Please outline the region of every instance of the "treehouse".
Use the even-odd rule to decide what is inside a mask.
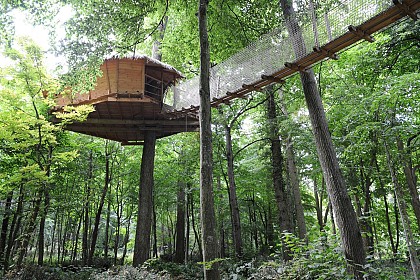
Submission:
[[[83,122],[77,122],[66,125],[67,130],[121,142],[124,145],[139,145],[143,143],[145,131],[152,130],[156,131],[157,138],[168,136],[176,133],[190,131],[198,131],[198,119],[195,115],[184,116],[178,116],[169,112],[173,111],[171,107],[163,103],[164,98],[170,86],[182,77],[181,73],[171,66],[146,56],[137,56],[133,57],[113,57],[105,60],[101,66],[102,76],[97,77],[95,88],[86,94],[57,95],[55,99],[57,106],[51,111],[60,112],[67,105],[77,106],[82,104],[93,105],[94,111],[89,114],[87,120]],[[58,118],[53,118],[53,122],[59,122]]]

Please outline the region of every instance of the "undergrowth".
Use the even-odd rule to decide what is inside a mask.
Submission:
[[[317,240],[308,245],[292,235],[285,235],[284,240],[290,249],[293,256],[292,260],[286,263],[282,261],[280,250],[268,256],[239,261],[227,258],[218,260],[222,279],[229,280],[269,280],[273,279],[292,280],[343,280],[352,279],[346,269],[346,264],[343,253],[338,241],[321,235]],[[28,265],[19,270],[13,270],[4,275],[4,279],[13,280],[140,280],[157,279],[168,280],[172,279],[181,280],[190,280],[203,279],[202,264],[195,262],[184,264],[178,264],[159,259],[150,259],[140,268],[135,268],[131,266],[116,266],[107,268],[69,267],[41,267],[33,265]],[[414,279],[406,259],[398,261],[380,260],[368,260],[365,268],[366,276],[373,280],[405,280]]]

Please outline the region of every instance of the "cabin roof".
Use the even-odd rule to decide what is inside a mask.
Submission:
[[[150,57],[143,54],[129,54],[121,55],[115,54],[109,56],[105,58],[105,60],[122,59],[143,60],[145,60],[146,64],[146,66],[156,66],[164,68],[172,72],[177,74],[179,77],[177,78],[184,78],[183,74],[178,70],[174,67],[168,64],[162,62],[156,59]]]

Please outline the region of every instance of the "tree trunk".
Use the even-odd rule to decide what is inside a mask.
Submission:
[[[371,203],[371,194],[370,187],[373,183],[371,179],[369,174],[365,174],[363,161],[361,159],[360,164],[360,176],[362,188],[364,192],[364,198],[365,198],[362,215],[361,220],[361,229],[365,232],[363,238],[366,251],[369,255],[373,256],[374,252],[374,242],[373,237],[372,220],[370,207]],[[372,157],[371,162],[371,166],[373,169],[373,154]]]
[[[38,241],[38,265],[42,266],[44,262],[45,230],[45,225],[47,214],[49,209],[50,203],[49,185],[47,181],[43,187],[44,197],[44,207],[41,216],[39,228]],[[52,159],[53,147],[49,145],[48,149],[47,162],[44,166],[45,166],[44,171],[45,169],[47,178],[51,177],[50,176],[51,170],[51,161]],[[41,169],[43,166],[41,165],[40,165]]]
[[[226,254],[225,249],[225,230],[223,220],[223,211],[222,207],[223,203],[223,193],[221,189],[221,178],[219,174],[217,177],[217,189],[219,193],[219,203],[217,208],[219,223],[219,227],[220,247],[220,256],[221,258],[225,258]]]
[[[82,240],[82,261],[83,265],[86,265],[88,261],[89,254],[88,253],[88,239],[90,223],[89,213],[90,195],[90,191],[91,185],[90,187],[90,182],[93,177],[93,152],[91,149],[89,152],[89,165],[88,176],[86,184],[86,194],[84,208],[84,222]]]
[[[133,261],[133,266],[138,266],[144,263],[150,257],[150,237],[151,231],[152,209],[153,207],[152,202],[154,179],[154,161],[155,155],[156,135],[156,131],[146,131],[145,135],[141,166],[140,183],[137,222],[136,231]]]
[[[281,144],[279,137],[277,123],[277,115],[273,89],[268,89],[269,98],[267,102],[268,116],[268,120],[270,128],[271,155],[272,159],[272,172],[273,184],[277,206],[279,212],[280,228],[281,233],[293,233],[289,211],[290,207],[287,203],[285,186],[282,173],[283,171],[283,158],[281,150]],[[283,258],[286,262],[292,258],[290,250],[282,237],[282,244]]]
[[[301,81],[312,125],[318,155],[326,182],[327,188],[337,224],[340,230],[340,234],[346,258],[349,266],[349,270],[354,274],[355,279],[364,279],[363,274],[365,259],[365,252],[360,244],[364,244],[362,238],[356,215],[346,188],[333,145],[320,95],[317,86],[313,70],[310,69],[300,73]],[[293,43],[294,52],[297,58],[302,57],[306,52],[306,47],[303,38],[292,4],[290,0],[279,0],[285,20],[287,29]]]
[[[318,221],[319,229],[322,232],[324,229],[324,225],[322,213],[322,197],[319,196],[318,186],[316,178],[313,179],[314,187],[314,193],[315,205],[317,220]]]
[[[176,237],[174,262],[182,264],[185,260],[185,184],[181,182],[178,182],[177,206],[177,210],[176,233]]]
[[[398,181],[396,172],[394,168],[388,148],[385,142],[385,147],[387,158],[388,167],[390,172],[392,181],[395,189],[395,196],[399,211],[401,217],[407,244],[410,260],[415,280],[418,280],[420,276],[420,264],[417,255],[413,234],[411,228],[410,222],[407,211],[407,207],[404,198],[404,193]]]
[[[302,204],[301,193],[299,185],[298,171],[296,165],[295,159],[295,155],[292,138],[289,134],[286,138],[286,148],[287,168],[289,176],[291,189],[292,189],[294,201],[296,219],[298,228],[299,238],[307,242],[306,233],[307,233],[306,228],[303,205]],[[281,89],[279,90],[280,98],[281,110],[286,117],[289,118],[288,112],[285,103],[283,99],[283,93]]]
[[[157,244],[158,240],[157,235],[157,221],[156,206],[154,202],[155,200],[153,195],[153,209],[152,213],[153,217],[152,225],[153,237],[153,257],[156,258],[158,257],[158,248]]]
[[[255,248],[257,252],[259,248],[258,236],[257,225],[257,219],[256,210],[257,206],[255,200],[255,194],[253,191],[252,196],[252,216],[250,215],[252,218],[253,223],[252,228],[255,244]]]
[[[121,223],[122,210],[122,206],[118,205],[117,212],[116,217],[117,215],[115,231],[114,246],[113,251],[114,255],[113,260],[114,265],[117,265],[118,259],[118,252],[120,235]]]
[[[10,257],[12,253],[12,249],[17,237],[17,233],[20,228],[22,216],[23,206],[24,192],[23,183],[20,187],[18,201],[15,213],[13,217],[9,232],[7,244],[7,248],[5,253],[4,264],[4,269],[7,270],[8,268]]]
[[[0,236],[0,268],[5,268],[5,251],[7,239],[7,232],[9,225],[9,221],[11,213],[11,206],[13,195],[13,191],[10,191],[7,196],[4,208],[4,212],[3,216],[1,229]]]
[[[393,256],[395,258],[397,253],[396,248],[394,241],[391,225],[391,223],[389,211],[389,207],[388,203],[387,196],[386,194],[383,194],[383,199],[385,207],[385,216],[387,225],[387,229],[390,242]],[[381,173],[379,165],[377,158],[377,154],[376,151],[373,155],[373,162],[376,170],[377,176],[381,189],[385,192],[385,186],[381,178]],[[378,142],[377,141],[377,137],[375,137],[374,140],[375,145],[377,146]]]
[[[162,42],[164,38],[164,35],[168,19],[168,16],[164,16],[164,17],[160,23],[159,22],[158,30],[159,38],[155,40],[154,40],[152,48],[152,57],[160,61],[162,60],[161,48],[160,47]]]
[[[210,280],[215,280],[220,279],[219,266],[216,260],[219,256],[219,247],[216,232],[216,222],[214,206],[213,181],[212,174],[213,170],[212,147],[212,142],[211,119],[209,70],[210,64],[210,58],[208,37],[207,28],[207,12],[208,0],[199,0],[198,16],[199,22],[200,56],[200,87],[199,91],[200,101],[200,206],[203,250],[204,278]]]
[[[45,235],[45,224],[49,206],[50,202],[50,197],[48,189],[48,185],[44,191],[44,209],[43,209],[39,227],[38,242],[38,264],[39,266],[43,266],[44,260],[44,255]]]
[[[89,253],[88,262],[87,262],[89,266],[92,265],[97,239],[98,237],[100,220],[103,208],[107,194],[109,185],[111,179],[110,170],[110,154],[108,150],[108,142],[106,142],[105,149],[105,179],[104,186],[102,191],[100,200],[96,215],[95,216],[94,228],[93,229],[91,241],[91,245]]]
[[[397,253],[396,248],[393,237],[391,225],[390,221],[389,208],[386,195],[384,195],[383,198],[385,206],[385,211],[387,226],[388,234],[391,246],[391,248],[394,258],[395,258]]]
[[[22,240],[18,243],[18,258],[16,262],[17,267],[21,267],[22,264],[29,245],[30,244],[30,240],[34,231],[36,227],[36,221],[39,214],[41,202],[42,202],[42,191],[39,191],[38,197],[36,199],[34,203],[33,209],[29,218],[29,220],[23,232]]]
[[[132,215],[132,211],[131,209],[130,214],[127,219],[128,222],[126,226],[126,232],[123,243],[123,253],[121,259],[120,265],[123,265],[125,260],[125,258],[127,254],[127,246],[129,241],[130,233],[130,224]]]
[[[185,251],[185,257],[184,257],[186,264],[189,260],[190,240],[190,219],[191,213],[189,207],[189,197],[188,192],[190,192],[191,191],[189,186],[187,183],[187,191],[185,204],[186,214],[186,229],[185,246],[186,250]]]
[[[403,169],[409,191],[410,192],[411,202],[416,218],[419,231],[420,231],[420,203],[419,194],[417,189],[415,175],[410,155],[405,151],[403,141],[397,136],[397,146],[401,156],[401,161],[403,165]],[[407,147],[408,150],[411,147]]]
[[[274,232],[273,217],[272,211],[271,204],[270,202],[268,206],[267,217],[266,234],[267,238],[267,242],[268,248],[270,253],[273,253],[275,251]]]
[[[73,248],[72,261],[74,263],[75,263],[77,256],[78,248],[78,244],[80,232],[81,227],[83,219],[83,212],[82,212],[79,219],[76,232]]]
[[[227,125],[224,126],[225,131],[226,149],[226,155],[228,167],[227,170],[228,179],[229,187],[228,185],[229,199],[229,203],[231,212],[232,232],[233,241],[235,250],[235,254],[237,258],[241,258],[243,254],[242,243],[241,228],[239,208],[237,200],[236,187],[235,179],[234,174],[234,167],[232,145],[231,132],[231,128]]]
[[[107,210],[105,231],[104,250],[104,257],[107,258],[108,258],[109,250],[109,235],[110,227],[111,209],[111,194],[112,188],[109,188],[107,206]]]

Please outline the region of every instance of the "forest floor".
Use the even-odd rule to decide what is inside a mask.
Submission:
[[[34,265],[28,265],[19,270],[11,270],[0,278],[7,280],[146,280],[150,279],[173,280],[188,280],[203,279],[202,265],[195,263],[191,263],[183,265],[162,261],[158,259],[150,260],[139,269],[128,265],[122,266],[115,266],[108,268],[70,266],[52,267],[42,267]],[[347,279],[353,279],[346,272],[344,266],[339,263],[320,266],[315,263],[313,265],[301,263],[299,260],[290,261],[287,265],[271,260],[268,259],[264,260],[253,260],[246,262],[234,262],[231,260],[222,261],[220,267],[221,275],[221,279],[229,280],[256,279],[261,280],[280,279],[284,280],[305,279],[332,279],[336,280]],[[407,262],[393,262],[384,261],[372,263],[367,269],[367,273],[371,276],[371,279],[384,279],[406,280],[413,279]]]

